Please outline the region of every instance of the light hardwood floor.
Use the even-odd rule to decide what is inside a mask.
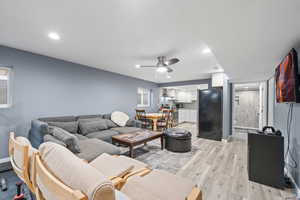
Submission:
[[[281,190],[248,181],[247,164],[247,142],[244,140],[234,140],[227,143],[202,139],[194,139],[193,141],[200,149],[196,154],[177,174],[183,177],[186,177],[194,180],[203,192],[203,199],[208,200],[277,200],[296,199],[294,191],[288,190]],[[195,134],[195,125],[185,124],[184,128],[190,129]]]

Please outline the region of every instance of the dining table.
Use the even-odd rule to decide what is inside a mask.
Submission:
[[[157,121],[163,117],[163,113],[145,113],[144,116],[147,120],[148,119],[152,120],[153,124],[153,131],[157,131]]]

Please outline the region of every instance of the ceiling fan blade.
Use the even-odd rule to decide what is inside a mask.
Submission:
[[[172,71],[174,70],[169,67],[167,67],[168,71],[167,72],[169,73],[174,72]]]
[[[175,58],[165,61],[165,63],[167,66],[175,64],[179,62],[180,60],[178,58]]]
[[[156,67],[154,68],[158,67],[154,65],[152,66],[141,65],[140,67],[143,68],[151,68]]]

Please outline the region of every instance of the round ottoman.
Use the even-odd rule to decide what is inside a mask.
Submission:
[[[165,144],[165,148],[170,151],[175,152],[187,152],[191,151],[191,138],[192,134],[188,131],[183,129],[177,128],[169,128],[164,132]]]

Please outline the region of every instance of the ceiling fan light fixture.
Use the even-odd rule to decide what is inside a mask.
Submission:
[[[161,66],[159,67],[155,70],[159,73],[164,73],[168,71],[168,68],[164,67],[165,66]]]
[[[204,54],[208,54],[212,53],[211,49],[207,47],[203,49],[202,52]]]
[[[48,37],[53,40],[60,40],[60,37],[58,33],[54,32],[50,32],[49,34],[48,32]]]

